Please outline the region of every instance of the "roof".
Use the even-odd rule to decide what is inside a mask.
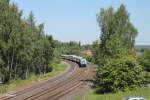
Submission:
[[[92,56],[92,51],[89,49],[85,50],[82,52],[85,56]]]

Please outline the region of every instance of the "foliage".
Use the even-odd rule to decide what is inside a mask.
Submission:
[[[81,45],[79,41],[79,43],[72,41],[63,43],[58,41],[55,41],[56,49],[55,47],[55,52],[56,56],[60,56],[60,54],[64,54],[73,55],[80,55],[81,53]]]
[[[113,91],[116,92],[120,90],[122,91],[127,90],[134,87],[139,86],[144,82],[144,74],[142,68],[137,62],[135,58],[131,56],[126,56],[116,59],[108,59],[103,66],[98,68],[98,72],[96,76],[97,76],[97,82],[99,87],[102,92],[109,92]]]
[[[98,61],[100,61],[100,65],[101,65],[105,64],[105,60],[106,61],[109,59],[115,59],[120,58],[128,54],[127,51],[126,47],[123,45],[123,43],[119,37],[115,35],[112,35],[110,39],[106,41],[105,46],[104,47],[100,47],[100,57],[99,55],[100,60]],[[105,51],[102,51],[103,50]]]
[[[111,7],[105,10],[106,9],[101,9],[101,12],[98,14],[97,19],[99,26],[101,29],[101,33],[100,42],[99,46],[95,51],[96,60],[99,65],[96,76],[96,84],[99,88],[100,91],[105,92],[111,92],[124,91],[128,89],[130,89],[137,86],[141,86],[145,81],[144,75],[142,68],[130,52],[134,46],[135,38],[137,35],[137,31],[130,21],[129,16],[129,15],[126,10],[124,5],[121,5],[116,11]]]
[[[116,34],[119,35],[119,39],[120,37],[124,45],[128,48],[132,48],[134,46],[135,38],[137,35],[137,31],[130,21],[129,19],[129,15],[126,10],[124,5],[121,5],[116,12],[115,12],[113,8],[111,7],[107,9],[106,10],[102,8],[100,13],[97,16],[97,21],[99,25],[100,28],[101,26],[101,34],[102,32],[100,39],[101,37],[101,47],[104,47],[106,42],[110,39],[112,35]]]
[[[98,40],[96,41],[94,41],[92,45],[92,52],[93,54],[92,59],[94,63],[99,64],[100,63],[99,59],[100,60],[99,58],[100,54],[99,48],[100,50],[100,44]]]
[[[82,45],[82,49],[81,47],[82,51],[90,49],[91,51],[93,49],[91,44],[86,44]]]
[[[116,53],[114,55],[113,52],[116,52],[118,51],[115,51],[115,48],[122,48],[120,47],[113,47],[113,49],[108,46],[111,45],[111,41],[115,41],[111,38],[117,37],[119,39],[114,39],[116,40],[120,39],[121,42],[119,43],[124,46],[123,48],[127,50],[128,49],[133,47],[134,45],[135,38],[137,34],[137,30],[134,27],[129,20],[129,16],[126,10],[124,5],[121,5],[116,12],[114,11],[112,7],[109,8],[105,10],[106,9],[101,9],[101,12],[98,14],[97,18],[98,24],[99,22],[99,26],[101,29],[101,33],[102,33],[100,38],[101,42],[99,51],[103,60],[104,56],[112,57],[113,55],[116,56]],[[108,43],[109,41],[109,45]]]
[[[22,19],[22,11],[19,11],[18,7],[14,4],[10,4],[9,0],[0,0],[0,50],[0,74],[3,82],[9,82],[10,80],[14,80],[18,78],[22,78],[23,79],[28,78],[31,73],[41,74],[45,74],[46,73],[48,68],[48,64],[52,62],[49,61],[52,61],[54,54],[53,56],[54,47],[55,49],[53,37],[45,35],[44,28],[44,24],[36,25],[34,16],[32,12],[30,13],[28,18],[26,19]]]
[[[142,65],[143,66],[145,71],[150,72],[150,50],[145,50],[147,51],[144,51],[142,55],[138,58],[140,65]]]

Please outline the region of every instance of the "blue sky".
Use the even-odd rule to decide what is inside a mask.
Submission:
[[[82,44],[86,44],[91,43],[99,38],[100,34],[100,30],[96,21],[96,15],[100,10],[100,8],[106,8],[110,6],[113,6],[116,10],[120,5],[121,3],[125,4],[127,9],[130,14],[130,17],[131,21],[138,30],[139,33],[137,38],[136,39],[136,44],[145,45],[149,45],[150,43],[150,0],[11,0],[11,1],[16,3],[23,12],[23,17],[27,17],[31,10],[34,14],[36,18],[37,23],[45,22],[45,31],[49,34],[53,35],[54,39],[65,42],[68,41],[81,41]]]

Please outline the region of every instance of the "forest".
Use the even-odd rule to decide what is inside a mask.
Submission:
[[[52,36],[48,35],[44,32],[44,23],[37,25],[35,21],[35,18],[32,12],[29,14],[28,18],[22,18],[23,11],[19,10],[19,8],[14,4],[10,4],[10,0],[0,0],[0,50],[0,77],[3,83],[11,81],[9,80],[14,80],[18,78],[24,79],[28,78],[31,73],[40,74],[44,74],[51,70],[50,65],[50,64],[54,56],[54,50],[55,46],[54,45],[54,41]]]

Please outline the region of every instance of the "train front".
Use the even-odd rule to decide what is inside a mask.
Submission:
[[[82,58],[81,60],[80,58],[80,66],[82,67],[86,67],[87,63],[86,59]]]

